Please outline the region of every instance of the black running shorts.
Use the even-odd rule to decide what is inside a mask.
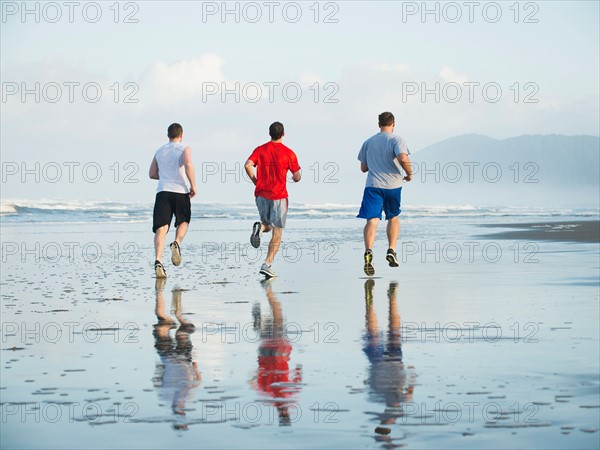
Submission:
[[[175,227],[184,222],[190,222],[191,218],[191,206],[189,194],[171,192],[167,191],[161,191],[156,194],[153,216],[153,232],[155,233],[157,229],[165,225],[170,226],[173,215],[175,215]]]

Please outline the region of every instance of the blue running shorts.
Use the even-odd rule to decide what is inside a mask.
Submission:
[[[386,189],[371,187],[366,187],[364,191],[362,202],[359,213],[357,217],[365,219],[382,218],[382,211],[385,211],[386,219],[387,221],[399,215],[401,211],[400,207],[401,201],[401,192],[402,188]]]

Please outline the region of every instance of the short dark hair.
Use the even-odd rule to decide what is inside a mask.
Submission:
[[[379,126],[391,126],[395,124],[395,119],[394,115],[390,112],[382,112],[378,117],[379,122]]]
[[[278,122],[275,122],[270,125],[269,129],[269,133],[270,137],[274,140],[278,140],[283,136],[284,132],[284,127],[282,123]]]
[[[168,128],[168,130],[167,135],[169,139],[174,139],[179,137],[183,135],[183,130],[182,126],[178,123],[172,123]]]

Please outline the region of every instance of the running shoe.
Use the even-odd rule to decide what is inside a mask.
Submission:
[[[390,268],[391,267],[398,267],[399,265],[397,258],[396,252],[392,249],[390,247],[387,252],[386,259],[389,263]]]
[[[180,247],[177,241],[173,241],[170,245],[170,249],[172,254],[171,259],[173,265],[178,266],[181,264],[181,260],[182,260]]]
[[[375,270],[374,266],[372,262],[373,258],[373,254],[371,250],[370,249],[365,251],[364,256],[364,271],[367,276],[372,276],[375,274]]]
[[[258,248],[260,247],[261,239],[261,222],[255,222],[253,225],[252,233],[250,238],[250,242],[251,244],[254,248]]]
[[[156,278],[167,278],[167,275],[165,270],[161,262],[157,260],[156,259],[154,266],[155,270]]]
[[[261,274],[265,275],[265,277],[269,278],[276,277],[276,273],[272,270],[270,265],[268,265],[265,263],[263,263],[259,272]]]

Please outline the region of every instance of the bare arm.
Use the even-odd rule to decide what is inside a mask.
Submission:
[[[149,175],[150,179],[153,179],[158,180],[159,178],[158,165],[155,157],[154,157],[151,163],[151,165],[149,171]]]
[[[405,153],[400,153],[400,154],[397,158],[398,161],[400,165],[406,173],[407,174],[404,178],[404,180],[408,182],[412,180],[412,170],[410,160],[407,154]]]
[[[295,182],[299,182],[301,179],[301,170],[299,170],[297,171],[292,173],[292,180]]]
[[[255,186],[257,182],[256,174],[255,176],[254,169],[254,163],[252,160],[248,159],[245,164],[245,169],[246,173]]]
[[[369,170],[367,164],[363,162],[361,162],[360,168],[363,173],[365,173]]]
[[[196,194],[195,172],[192,160],[192,151],[190,147],[185,147],[183,155],[183,162],[186,175],[190,183],[190,190],[189,195],[192,199]]]

